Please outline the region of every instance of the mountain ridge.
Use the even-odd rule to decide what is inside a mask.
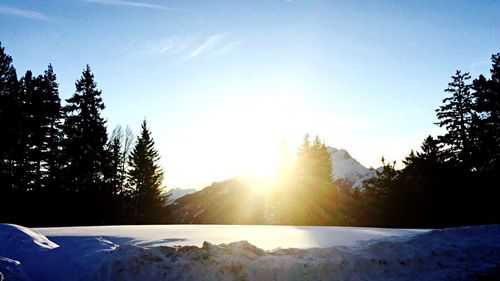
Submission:
[[[354,158],[350,155],[348,151],[344,149],[337,149],[333,147],[327,147],[330,157],[332,164],[332,177],[334,180],[343,179],[353,180],[353,187],[360,188],[364,180],[375,176],[375,170],[367,168]]]
[[[266,180],[250,182],[246,180],[238,178],[234,178],[225,181],[215,182],[208,186],[198,191],[181,196],[173,201],[169,206],[169,216],[168,221],[172,223],[189,224],[280,224],[287,223],[288,218],[284,217],[274,211],[280,203],[270,203],[268,195],[260,189],[255,187],[266,183]],[[369,169],[364,166],[350,155],[347,150],[328,147],[328,151],[332,162],[332,176],[333,180],[346,179],[352,182],[352,188],[361,188],[363,180],[375,176],[375,170]],[[276,195],[285,190],[272,190]],[[287,187],[280,186],[276,189]]]

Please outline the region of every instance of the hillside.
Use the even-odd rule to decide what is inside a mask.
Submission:
[[[327,207],[334,209],[339,213],[340,205],[324,201],[321,194],[317,194],[306,191],[304,195],[289,194],[288,190],[296,183],[292,182],[281,182],[277,183],[272,180],[261,180],[251,181],[240,179],[232,179],[221,182],[217,182],[199,191],[181,197],[170,204],[168,212],[169,216],[167,220],[169,223],[208,224],[322,224],[331,222],[320,206],[321,204],[332,205]],[[374,176],[374,171],[364,167],[345,150],[328,147],[332,163],[334,180],[345,179],[352,181],[354,187],[360,187],[364,179]],[[308,203],[302,202],[305,195],[309,198]],[[315,214],[314,219],[308,218],[308,214]],[[299,208],[307,211],[300,213]],[[270,190],[265,186],[273,186]]]
[[[258,224],[264,222],[265,218],[261,211],[262,210],[263,194],[255,192],[252,186],[245,181],[236,179],[221,182],[217,182],[197,192],[183,196],[169,206],[170,222],[180,223],[203,224]]]
[[[193,193],[197,191],[196,189],[192,188],[182,189],[184,188],[175,188],[173,189],[172,189],[167,192],[167,204],[171,204],[172,203],[179,198],[185,196],[185,195]]]

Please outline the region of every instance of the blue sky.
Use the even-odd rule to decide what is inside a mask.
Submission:
[[[285,141],[292,151],[304,133],[319,134],[329,146],[346,149],[366,166],[378,166],[382,155],[391,160],[400,160],[413,148],[417,148],[425,136],[438,133],[434,111],[440,104],[451,75],[458,69],[471,72],[473,77],[489,71],[491,54],[500,51],[500,1],[197,1],[111,0],[20,1],[1,0],[0,5],[0,41],[11,56],[20,75],[28,69],[40,74],[51,62],[58,76],[62,98],[70,97],[83,68],[90,63],[107,108],[103,113],[108,122],[109,131],[118,124],[129,125],[137,131],[143,118],[147,119],[161,155],[168,187],[200,188],[215,181],[250,172],[259,173],[271,169],[276,160],[279,146]]]

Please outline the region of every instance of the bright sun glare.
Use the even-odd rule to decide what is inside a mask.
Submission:
[[[200,122],[195,126],[188,129],[183,133],[178,145],[187,146],[186,140],[193,140],[193,155],[196,155],[198,169],[217,176],[219,180],[229,179],[235,176],[241,176],[256,179],[261,179],[273,176],[281,164],[287,164],[293,157],[297,143],[305,132],[309,114],[305,112],[304,106],[288,96],[280,96],[262,96],[249,99],[228,101],[224,104],[214,109]],[[192,167],[194,161],[184,157],[187,162],[182,164],[188,167]],[[202,145],[194,140],[204,140]]]
[[[223,147],[220,149],[221,159],[229,159],[233,157],[233,154],[236,150],[241,160],[240,166],[242,174],[260,179],[271,176],[277,171],[284,156],[283,154],[290,153],[288,146],[293,137],[295,127],[299,122],[299,107],[295,104],[287,100],[276,98],[260,98],[228,104],[220,113],[220,118],[225,120],[221,122],[227,129],[227,135],[222,138],[235,138],[237,146],[235,149]]]

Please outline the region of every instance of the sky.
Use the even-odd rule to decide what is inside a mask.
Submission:
[[[443,133],[436,125],[435,110],[445,96],[444,89],[457,68],[469,72],[473,77],[489,73],[491,55],[500,51],[500,1],[285,1],[229,1],[87,0],[20,1],[0,0],[0,41],[12,57],[19,76],[29,69],[41,74],[51,62],[57,75],[62,99],[69,98],[75,91],[74,84],[87,64],[91,67],[107,108],[102,112],[110,132],[117,125],[130,126],[137,134],[142,120],[146,118],[160,154],[167,188],[202,188],[214,182],[240,175],[265,175],[277,165],[282,147],[293,153],[305,133],[319,136],[327,145],[345,149],[365,166],[379,167],[382,155],[388,160],[400,161],[413,149],[417,149],[425,136]]]

